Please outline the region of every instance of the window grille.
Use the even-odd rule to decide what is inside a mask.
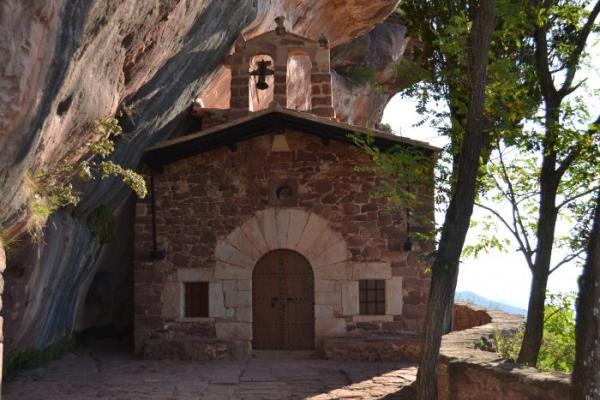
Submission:
[[[359,280],[359,310],[361,315],[385,315],[385,280]]]

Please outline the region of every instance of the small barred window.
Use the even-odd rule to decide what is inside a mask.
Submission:
[[[361,315],[385,315],[385,280],[359,280],[359,310]]]

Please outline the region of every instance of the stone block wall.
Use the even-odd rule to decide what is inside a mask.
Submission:
[[[159,261],[151,259],[152,229],[149,199],[138,202],[136,210],[135,248],[135,339],[137,351],[142,353],[146,343],[203,341],[187,347],[202,348],[209,341],[213,349],[218,341],[227,341],[241,356],[250,351],[252,336],[252,270],[258,259],[271,250],[283,248],[297,251],[310,262],[315,278],[315,333],[318,345],[323,337],[396,332],[420,333],[423,328],[429,279],[420,256],[431,249],[422,247],[415,241],[413,251],[406,252],[401,249],[407,233],[404,210],[392,211],[386,200],[376,194],[383,179],[374,173],[355,169],[371,165],[368,156],[353,145],[336,141],[323,142],[317,136],[291,131],[282,134],[261,136],[239,143],[234,151],[224,147],[166,165],[163,173],[155,174],[156,212],[158,244],[166,253],[166,257]],[[359,279],[384,279],[386,283],[386,314],[377,316],[358,315],[358,283]],[[209,318],[187,319],[182,317],[183,282],[209,281]],[[289,184],[296,194],[282,202],[272,194],[281,183]],[[431,193],[424,193],[421,212],[432,218],[433,208]],[[411,230],[424,229],[411,224]]]

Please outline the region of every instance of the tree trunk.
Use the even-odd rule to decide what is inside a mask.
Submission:
[[[549,193],[542,192],[538,228],[538,239],[536,247],[536,255],[532,272],[532,279],[524,337],[518,358],[518,362],[524,364],[536,367],[539,352],[542,344],[544,323],[544,315],[546,292],[554,241],[557,213],[555,205],[556,195],[556,189],[552,189]]]
[[[538,216],[537,239],[534,264],[532,270],[532,281],[524,336],[517,362],[536,367],[536,365],[543,338],[544,316],[544,311],[547,283],[550,269],[557,217],[556,197],[560,178],[555,170],[557,156],[555,147],[556,127],[559,122],[559,101],[551,101],[546,103],[547,110],[545,119],[546,129],[546,135],[544,147],[544,155],[540,177],[540,207]]]
[[[587,259],[579,281],[580,288],[577,305],[576,330],[576,355],[574,368],[572,374],[572,383],[571,387],[573,400],[600,399],[600,191],[595,212],[594,222],[588,245]]]
[[[454,300],[455,290],[453,290],[449,298],[450,300],[445,303],[444,311],[443,315],[444,315],[442,326],[442,335],[446,334],[452,331],[453,327],[453,318]],[[457,273],[453,274],[450,278],[449,286],[455,289],[457,284],[458,272],[458,267],[457,269]]]
[[[480,0],[470,37],[468,74],[469,80],[469,105],[466,130],[459,155],[457,183],[452,195],[443,226],[438,249],[433,263],[430,294],[427,310],[424,347],[417,378],[418,400],[433,400],[437,398],[437,378],[436,373],[444,321],[455,292],[459,261],[472,214],[476,192],[478,174],[482,150],[487,143],[483,118],[489,46],[495,23],[496,5],[495,0]]]
[[[536,366],[539,353],[543,337],[544,317],[544,313],[547,283],[549,274],[541,272],[534,272],[532,278],[524,336],[518,359],[518,363],[534,366]]]

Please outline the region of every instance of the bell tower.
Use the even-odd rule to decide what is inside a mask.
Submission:
[[[330,65],[330,50],[328,40],[323,36],[317,41],[288,32],[284,27],[284,17],[276,17],[276,29],[247,40],[241,37],[235,42],[235,52],[228,57],[226,64],[231,68],[231,91],[230,110],[233,115],[239,116],[271,107],[278,107],[307,112],[320,116],[331,118],[335,117],[332,100]]]

